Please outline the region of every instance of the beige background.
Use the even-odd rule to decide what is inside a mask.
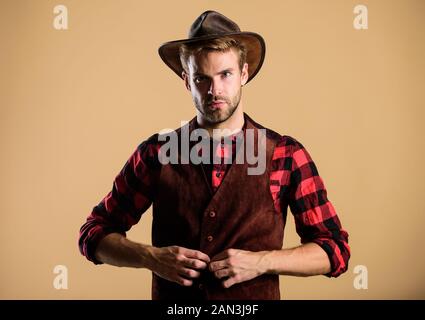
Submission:
[[[191,22],[204,10],[216,9],[236,21],[243,30],[258,32],[264,36],[267,46],[265,65],[254,81],[244,88],[244,110],[260,123],[281,133],[291,135],[303,143],[314,159],[344,226],[349,231],[352,254],[348,272],[335,280],[324,277],[301,278],[281,277],[281,287],[284,299],[425,299],[424,211],[424,131],[422,123],[425,115],[425,1],[201,1],[30,1],[0,0],[0,62],[1,152],[0,299],[149,299],[151,275],[148,271],[92,265],[81,256],[77,247],[78,230],[91,210],[111,188],[113,179],[137,145],[152,134],[164,128],[175,128],[195,114],[191,98],[181,82],[160,60],[156,50],[163,41],[185,38]],[[150,242],[150,209],[127,236],[135,241]],[[361,31],[353,29],[353,7],[360,3],[367,5],[369,12],[369,29]],[[58,4],[66,5],[69,11],[69,29],[61,32],[53,28],[53,7]],[[69,274],[69,290],[53,289],[54,265],[67,265]],[[355,265],[366,265],[369,272],[369,289],[357,290],[353,287]],[[287,225],[285,247],[297,245],[299,241],[290,218]]]

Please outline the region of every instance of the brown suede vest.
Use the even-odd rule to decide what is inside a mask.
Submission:
[[[162,166],[159,183],[153,207],[152,244],[159,247],[176,245],[201,251],[211,257],[226,249],[231,248],[253,251],[277,250],[282,248],[284,224],[283,216],[275,209],[270,191],[269,168],[274,149],[278,138],[277,134],[267,128],[266,143],[266,171],[260,175],[247,175],[247,167],[256,165],[232,163],[217,191],[213,194],[204,169],[202,165],[186,164],[167,164]],[[184,287],[161,278],[153,274],[152,299],[202,300],[209,299],[280,299],[278,275],[263,275],[248,281],[234,285],[226,289],[221,286],[221,281],[215,277],[206,269],[191,287]],[[257,154],[258,129],[266,129],[244,114],[247,129],[255,129],[255,154]],[[189,127],[189,132],[194,129],[195,118],[185,125]],[[176,132],[181,138],[181,127]]]

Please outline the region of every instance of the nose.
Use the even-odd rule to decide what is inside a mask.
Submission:
[[[209,91],[208,89],[208,94],[210,94],[214,96],[217,96],[222,94],[222,87],[221,83],[219,79],[211,79],[210,82]]]

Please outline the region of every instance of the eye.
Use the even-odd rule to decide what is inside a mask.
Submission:
[[[205,77],[201,76],[198,76],[194,78],[194,82],[198,84],[199,83],[200,83],[205,80]]]
[[[229,77],[233,74],[229,71],[227,71],[223,73],[223,76],[225,77]]]

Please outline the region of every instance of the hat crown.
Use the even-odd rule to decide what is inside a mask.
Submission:
[[[178,77],[183,78],[184,69],[180,57],[180,53],[182,45],[196,43],[200,42],[204,44],[211,40],[226,37],[233,39],[242,45],[246,50],[246,62],[249,66],[248,71],[248,78],[247,83],[253,79],[259,71],[264,61],[266,48],[264,40],[261,35],[253,32],[241,31],[237,24],[225,16],[215,11],[209,10],[202,13],[192,24],[189,30],[189,34],[187,39],[170,41],[163,44],[159,47],[158,52],[161,58],[167,66],[175,72]]]
[[[210,10],[203,13],[195,20],[190,29],[188,35],[189,39],[191,39],[209,35],[224,34],[236,32],[240,32],[239,26],[234,22],[228,18],[221,14],[215,11]]]

